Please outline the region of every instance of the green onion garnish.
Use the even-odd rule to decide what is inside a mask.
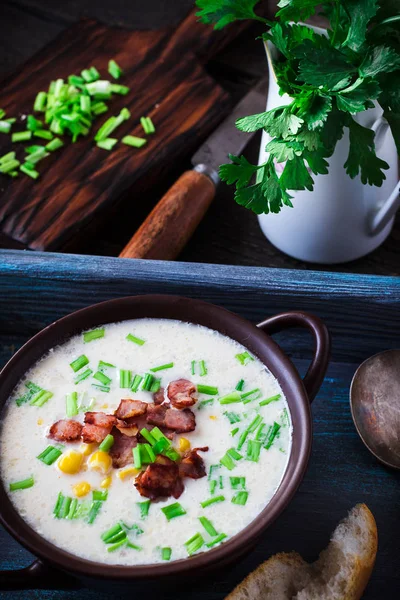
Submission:
[[[152,134],[155,132],[155,128],[153,123],[150,117],[141,117],[140,122],[146,135]]]
[[[152,448],[149,444],[137,444],[140,448],[141,455],[142,459],[142,463],[154,463],[156,458],[156,457]]]
[[[141,469],[142,465],[142,463],[140,445],[139,444],[135,447],[134,447],[132,451],[133,453],[134,467],[137,469]]]
[[[109,151],[111,151],[118,141],[118,139],[114,138],[106,138],[106,139],[98,141],[96,145],[100,148]]]
[[[86,379],[93,373],[92,369],[89,368],[79,374],[78,375],[74,380],[74,383],[77,384]]]
[[[21,142],[26,141],[31,139],[32,135],[32,131],[24,131],[20,132],[17,132],[12,134],[11,139],[12,142]]]
[[[59,492],[56,503],[54,508],[53,513],[56,518],[59,518],[59,514],[61,507],[63,503],[64,497],[62,493],[60,492]]]
[[[245,382],[242,378],[238,383],[235,388],[238,391],[242,391],[244,387]]]
[[[190,556],[197,552],[204,544],[205,543],[203,538],[200,533],[196,533],[193,537],[188,540],[184,545],[185,546],[189,556]]]
[[[141,346],[145,344],[145,340],[141,339],[137,337],[132,334],[129,334],[126,336],[126,340],[130,341],[136,344]]]
[[[39,150],[34,153],[31,153],[25,160],[27,165],[28,163],[34,165],[50,155],[50,153],[46,152],[43,146],[43,149]]]
[[[238,505],[245,505],[247,501],[248,496],[248,492],[246,491],[241,491],[232,498],[231,502]]]
[[[19,170],[20,168],[20,171],[32,178],[36,180],[40,176],[39,172],[34,169],[27,163],[20,165]]]
[[[171,443],[169,440],[165,439],[161,439],[155,443],[153,447],[153,450],[154,454],[160,454],[165,452],[170,447]]]
[[[219,392],[217,387],[210,386],[199,384],[197,386],[197,391],[200,393],[211,395],[217,395]]]
[[[260,424],[262,422],[262,418],[261,415],[256,415],[256,416],[247,428],[247,431],[250,433],[254,432]]]
[[[243,456],[233,448],[232,448],[227,451],[227,453],[228,455],[235,460],[239,460],[243,458]]]
[[[34,382],[26,381],[25,386],[28,390],[28,392],[21,397],[16,399],[16,402],[17,406],[20,406],[24,403],[28,402],[32,399],[34,395],[41,391],[42,389],[41,387],[33,383]]]
[[[118,80],[123,73],[123,71],[122,70],[116,62],[115,60],[111,59],[108,64],[108,71],[113,78]]]
[[[40,454],[36,457],[40,460],[45,464],[49,466],[51,465],[61,456],[62,452],[62,446],[55,447],[50,445]]]
[[[92,387],[96,388],[98,390],[103,392],[108,393],[110,392],[110,388],[109,386],[105,386],[96,384],[92,384]]]
[[[72,497],[63,497],[63,502],[58,515],[59,518],[66,518],[68,517],[72,501]]]
[[[131,376],[132,375],[130,370],[120,369],[119,372],[119,382],[120,388],[126,389],[131,387]]]
[[[244,404],[248,403],[261,397],[262,394],[260,389],[258,388],[257,388],[240,395]]]
[[[151,368],[150,369],[151,372],[157,372],[163,370],[169,369],[173,367],[175,363],[171,362],[166,364]]]
[[[164,452],[165,456],[166,456],[175,462],[179,461],[181,457],[180,455],[174,448],[170,447]]]
[[[102,505],[102,501],[97,500],[93,502],[92,503],[87,519],[87,524],[92,524],[100,510]]]
[[[202,516],[198,518],[200,522],[203,526],[206,531],[210,536],[214,537],[218,535],[218,533],[213,525],[206,517]]]
[[[147,140],[145,139],[130,135],[126,135],[128,136],[123,137],[121,141],[125,144],[129,146],[137,148],[141,148],[143,146],[147,143]]]
[[[209,480],[213,477],[214,471],[215,471],[219,470],[221,465],[219,464],[215,465],[211,465],[209,471],[208,480]]]
[[[274,422],[273,426],[270,426],[267,436],[267,441],[265,445],[264,446],[265,449],[269,449],[272,445],[274,440],[278,433],[281,427],[278,423]]]
[[[172,549],[169,547],[163,547],[165,548],[161,548],[161,556],[162,560],[169,561],[171,557],[172,553]]]
[[[205,361],[204,360],[200,360],[199,363],[199,374],[200,376],[204,376],[208,373]]]
[[[107,500],[108,494],[108,490],[94,490],[92,494],[93,500],[94,501],[100,501],[102,502]],[[101,449],[100,446],[99,449]]]
[[[290,426],[290,422],[288,412],[286,408],[286,407],[282,410],[281,421],[283,427]]]
[[[124,96],[128,94],[130,90],[130,88],[126,86],[117,84],[111,84],[110,87],[111,92],[121,95],[125,95]]]
[[[150,391],[151,386],[154,381],[154,377],[153,375],[148,373],[148,374],[145,375],[141,390]]]
[[[233,470],[234,466],[235,468],[235,463],[231,456],[227,453],[221,458],[220,463],[224,466],[229,470]]]
[[[97,371],[93,376],[93,378],[100,382],[102,386],[109,386],[112,380],[106,375],[101,371]]]
[[[33,486],[34,484],[34,479],[32,475],[31,477],[27,478],[27,479],[16,482],[10,483],[9,487],[10,491],[15,491],[29,488]]]
[[[168,440],[168,439],[158,427],[153,427],[153,430],[152,428],[151,433],[155,440],[158,441],[161,439],[164,439],[168,441],[170,445],[170,440]]]
[[[112,117],[105,122],[100,128],[93,139],[97,142],[104,140],[110,136],[112,132],[116,129],[126,120],[130,118],[130,113],[127,108],[123,108],[120,113],[117,117]],[[91,86],[90,90],[88,85],[87,87],[90,93],[98,93],[94,90],[100,89],[100,85],[104,82],[98,81],[93,84],[88,84],[97,88]]]
[[[28,115],[27,118],[27,129],[33,132],[43,127],[43,125],[42,121],[38,120],[32,115]]]
[[[14,151],[12,151],[0,157],[0,165],[6,163],[10,161],[15,160],[16,154]]]
[[[87,331],[83,333],[83,339],[84,343],[87,343],[100,338],[104,337],[105,333],[105,329],[103,328],[99,328],[93,330]]]
[[[104,361],[100,360],[98,364],[98,371],[104,372],[107,368],[115,368],[115,365],[108,363]]]
[[[214,495],[217,485],[217,481],[215,480],[211,480],[209,483],[210,494],[213,495]]]
[[[238,433],[239,429],[239,427],[237,427],[232,430],[231,431],[231,435],[232,437],[236,435]]]
[[[17,170],[20,166],[20,162],[19,161],[15,159],[16,160],[10,160],[6,162],[2,162],[0,165],[0,173],[12,175],[15,171],[16,168]]]
[[[53,398],[53,393],[45,390],[41,390],[36,394],[30,402],[30,405],[32,405],[40,407],[44,405],[52,396]]]
[[[227,536],[227,535],[223,533],[221,533],[211,541],[205,545],[209,548],[210,548],[218,544],[228,537]]]
[[[109,546],[107,549],[108,552],[113,552],[120,548],[120,547],[125,545],[127,544],[127,540],[126,535],[125,533],[125,538],[118,542],[114,544]]]
[[[206,500],[200,503],[203,508],[205,508],[213,504],[225,501],[225,497],[222,495],[220,495]]]
[[[143,379],[143,377],[139,375],[135,375],[132,382],[131,389],[132,392],[136,392],[138,389],[140,384]]]
[[[259,461],[259,459],[261,448],[261,442],[256,440],[248,440],[247,449],[246,459],[250,461],[257,462]]]
[[[34,136],[41,138],[41,139],[52,140],[54,136],[53,135],[50,131],[39,129],[34,132]],[[29,139],[31,138],[26,138]]]
[[[71,393],[66,395],[66,414],[68,417],[72,417],[78,415],[79,411],[78,406],[78,396],[77,392],[73,392]]]
[[[235,357],[242,365],[246,365],[247,364],[251,361],[254,361],[254,358],[248,353],[250,352],[245,351],[245,352],[235,355]]]
[[[200,410],[205,406],[209,405],[213,405],[214,403],[214,398],[209,398],[211,399],[204,400],[200,402],[199,402],[198,406],[198,410]]]
[[[140,434],[153,446],[156,444],[156,440],[150,432],[150,431],[145,428],[144,428],[140,430]]]
[[[66,519],[73,519],[75,516],[76,510],[78,505],[78,501],[75,497],[75,499],[72,499],[70,505],[68,513],[66,516]]]
[[[91,106],[91,110],[92,114],[98,116],[108,111],[108,107],[107,106],[104,102],[100,101],[96,102],[93,102]]]
[[[121,534],[124,534],[123,537],[126,537],[126,534],[119,523],[118,523],[101,535],[101,539],[106,543],[114,543],[121,540]]]
[[[159,378],[155,378],[150,388],[150,392],[154,393],[158,392],[161,386],[161,379]]]
[[[230,481],[232,489],[236,490],[237,489],[245,489],[246,485],[246,478],[244,477],[230,477]]]
[[[151,501],[150,500],[146,500],[146,501],[136,503],[140,510],[140,515],[143,520],[148,514],[150,506]]]
[[[4,109],[0,108],[0,119],[2,119],[5,115],[6,117],[6,111]]]
[[[237,413],[229,412],[223,412],[224,416],[226,416],[231,424],[233,424],[241,421],[241,417]]]
[[[11,124],[6,121],[0,121],[0,133],[9,134],[11,130],[12,124]]]
[[[219,398],[219,402],[224,405],[234,403],[241,402],[241,395],[236,391],[231,392],[231,393]]]
[[[174,518],[185,515],[186,513],[185,509],[184,509],[178,501],[174,503],[164,507],[161,509],[168,521],[169,521]]]
[[[249,434],[249,430],[247,429],[245,430],[244,430],[240,436],[237,448],[239,450],[242,448]]]
[[[260,406],[264,406],[276,401],[280,399],[281,395],[280,393],[261,401],[259,404]]]
[[[193,360],[191,362],[191,374],[194,375],[195,375],[195,368],[196,362],[197,361]]]
[[[110,450],[114,443],[114,436],[110,434],[108,434],[100,444],[99,446],[99,450],[106,452],[108,452]]]
[[[44,112],[46,107],[47,99],[47,94],[42,91],[37,94],[34,104],[34,108],[33,106],[35,112]]]

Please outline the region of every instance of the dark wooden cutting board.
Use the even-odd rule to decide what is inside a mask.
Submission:
[[[93,20],[83,20],[67,29],[23,66],[20,70],[3,81],[0,93],[0,106],[6,110],[8,117],[31,113],[34,100],[39,90],[47,90],[50,81],[74,73],[78,74],[84,68],[94,64],[103,76],[108,79],[107,62],[112,57],[123,67],[125,75],[120,82],[132,88],[128,96],[116,96],[109,103],[109,111],[98,119],[90,135],[56,152],[40,166],[41,176],[36,182],[23,175],[14,180],[0,177],[0,235],[14,246],[38,250],[72,249],[81,236],[89,234],[122,199],[128,200],[134,205],[146,201],[145,193],[163,171],[187,157],[230,109],[228,94],[205,72],[204,64],[241,31],[243,26],[233,26],[220,33],[197,22],[192,12],[178,27],[156,31],[133,31],[105,26]],[[97,147],[92,140],[95,131],[109,116],[118,114],[125,105],[133,117],[121,126],[115,134],[119,139],[128,134],[143,136],[138,119],[143,115],[151,116],[157,129],[156,134],[150,137],[146,146],[139,150],[119,144],[110,153]],[[9,136],[0,135],[0,155],[21,145],[9,143]]]

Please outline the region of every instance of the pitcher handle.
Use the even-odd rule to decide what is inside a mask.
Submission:
[[[378,235],[390,221],[400,207],[400,179],[391,194],[378,210],[373,212],[369,220],[369,231],[370,235]],[[378,151],[382,144],[387,132],[389,128],[388,122],[381,116],[376,120],[371,127],[375,133],[375,145]]]

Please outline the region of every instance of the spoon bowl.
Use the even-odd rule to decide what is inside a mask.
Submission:
[[[362,440],[371,453],[381,462],[390,467],[400,469],[400,350],[388,350],[370,357],[359,366],[353,377],[350,389],[350,402],[352,417],[356,428]]]

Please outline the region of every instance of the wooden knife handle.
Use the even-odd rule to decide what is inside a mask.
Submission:
[[[166,260],[174,260],[188,241],[204,216],[215,195],[216,188],[213,182],[205,175],[194,170],[184,172],[158,203],[122,251],[119,256],[123,258],[136,258]]]

